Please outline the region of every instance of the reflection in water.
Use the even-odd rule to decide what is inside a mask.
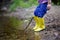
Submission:
[[[40,36],[39,32],[35,32],[35,40],[41,40],[41,36]]]

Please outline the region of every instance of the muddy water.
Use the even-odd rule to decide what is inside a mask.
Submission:
[[[18,27],[18,23],[19,25],[18,20],[14,19],[16,18],[12,18],[5,16],[1,17],[0,18],[0,40],[40,40],[40,36],[39,32],[35,32],[30,29],[29,29],[25,31],[26,30],[21,30],[17,29]],[[16,21],[18,22],[15,22]],[[20,23],[20,25],[21,25],[21,24]],[[17,26],[17,27],[16,28],[16,26]]]

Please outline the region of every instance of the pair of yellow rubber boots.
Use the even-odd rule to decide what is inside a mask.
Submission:
[[[35,27],[32,29],[35,31],[40,31],[44,29],[45,29],[44,18],[40,18],[36,16],[35,15],[34,19],[36,23]]]

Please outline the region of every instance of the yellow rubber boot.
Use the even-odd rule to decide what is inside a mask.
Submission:
[[[44,18],[42,18],[41,23],[42,23],[41,26],[42,29],[45,29],[45,25]]]
[[[35,23],[36,23],[34,28],[33,29],[33,30],[37,29],[39,25],[37,24],[39,24],[38,17],[36,16],[34,16]]]
[[[45,29],[44,20],[44,18],[38,18],[38,27],[33,31],[40,31],[44,29]]]

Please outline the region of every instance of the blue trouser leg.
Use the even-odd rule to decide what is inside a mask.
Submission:
[[[34,15],[42,18],[46,13],[47,9],[47,3],[43,3],[45,4],[39,4],[34,12]]]

